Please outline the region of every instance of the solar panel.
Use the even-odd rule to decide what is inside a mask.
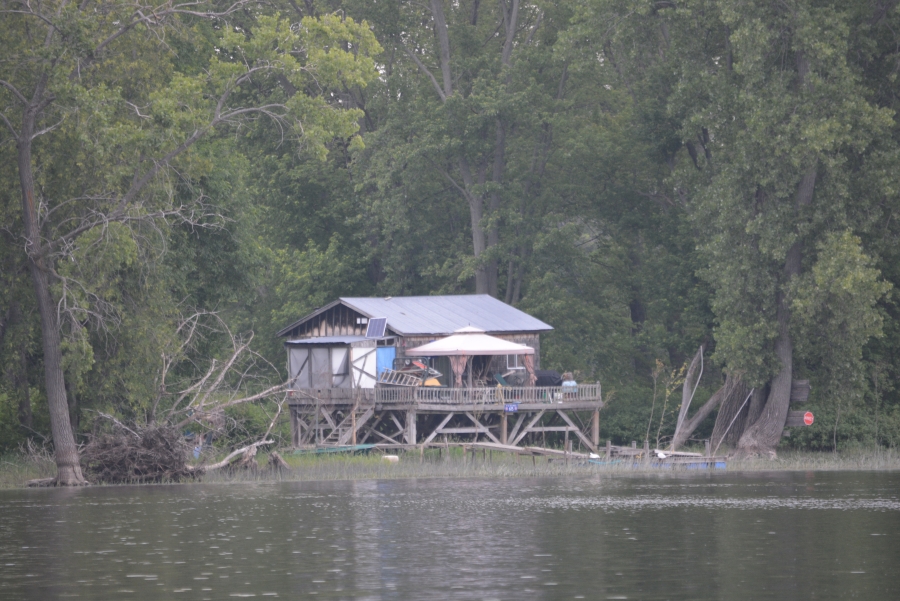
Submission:
[[[371,318],[368,323],[366,335],[366,338],[382,338],[385,334],[387,317],[379,317],[377,318]]]

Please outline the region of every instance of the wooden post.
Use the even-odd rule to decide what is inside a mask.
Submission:
[[[710,456],[710,440],[706,439],[708,440],[704,440],[705,452],[705,456],[708,457]]]
[[[636,449],[636,441],[631,441],[631,447],[632,449]]]
[[[649,440],[645,440],[643,444],[643,461],[645,462],[649,461],[650,457],[649,444]]]
[[[500,433],[500,440],[502,444],[506,445],[508,437],[507,433],[508,429],[507,415],[505,411],[501,414]]]
[[[600,437],[599,424],[600,426],[599,410],[595,409],[592,416],[592,442],[595,447],[599,447]]]
[[[606,443],[606,460],[610,460],[611,458],[611,440],[607,440]]]
[[[351,445],[356,447],[357,443],[357,433],[356,422],[357,400],[354,404],[351,415]]]
[[[416,427],[416,411],[412,409],[406,411],[406,427],[405,431],[406,443],[410,445],[415,445],[417,436]]]

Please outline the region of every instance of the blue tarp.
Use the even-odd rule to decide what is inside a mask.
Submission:
[[[385,369],[391,369],[393,366],[393,362],[396,356],[396,347],[378,347],[376,350],[376,378],[380,376]]]

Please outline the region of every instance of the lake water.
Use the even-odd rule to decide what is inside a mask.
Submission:
[[[456,479],[87,488],[78,490],[0,491],[0,599],[220,599],[250,597],[379,600],[457,599],[476,600],[666,599],[779,600],[837,599],[900,600],[900,473],[703,473],[504,480]]]

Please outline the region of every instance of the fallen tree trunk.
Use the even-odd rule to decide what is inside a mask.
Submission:
[[[274,443],[271,439],[257,442],[234,451],[227,456],[222,460],[213,464],[196,466],[189,468],[196,473],[204,473],[228,466],[240,455],[241,459],[237,461],[238,466],[245,467],[249,466],[251,462],[255,463],[255,457],[258,447]]]

